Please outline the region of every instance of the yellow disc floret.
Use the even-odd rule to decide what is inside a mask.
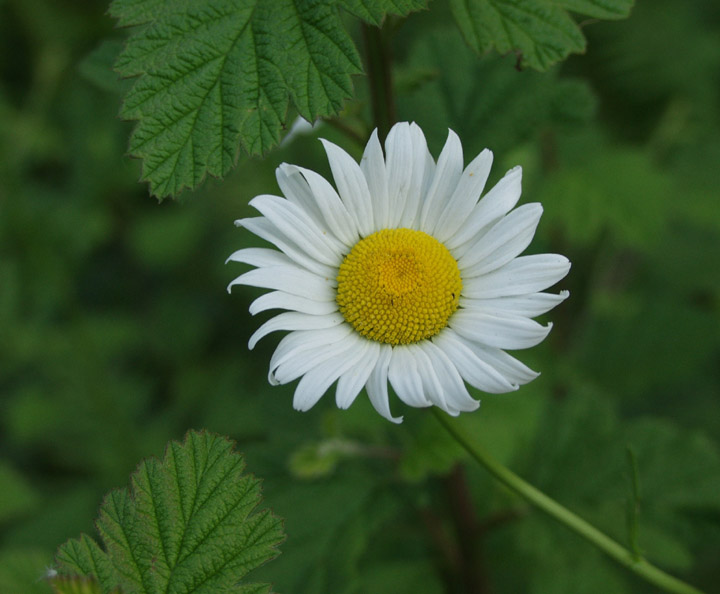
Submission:
[[[446,326],[451,315],[457,309],[462,283],[457,263],[446,247],[434,238],[421,231],[403,228],[378,231],[359,241],[345,258],[340,267],[338,275],[337,301],[341,313],[357,332],[369,339],[393,345],[414,343],[433,336]]]

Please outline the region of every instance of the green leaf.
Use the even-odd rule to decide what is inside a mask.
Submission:
[[[531,483],[569,507],[619,542],[627,542],[625,505],[630,495],[625,448],[629,445],[637,457],[637,481],[642,494],[637,525],[637,540],[640,553],[650,561],[674,570],[688,570],[697,551],[707,544],[699,538],[692,544],[690,537],[698,526],[713,522],[720,510],[720,455],[716,443],[700,432],[685,429],[663,419],[645,417],[621,424],[607,394],[586,384],[578,384],[569,387],[569,396],[562,402],[549,403],[545,417],[539,425],[543,430],[528,460],[527,475]],[[550,535],[545,543],[539,534],[522,533],[518,535],[523,548],[532,553],[548,572],[542,579],[557,579],[544,547],[552,540],[559,549],[556,559],[558,565],[567,563],[572,549],[578,548],[578,538],[561,529],[566,536]],[[564,591],[548,587],[537,587],[542,592]],[[588,591],[624,591],[615,587]],[[565,591],[578,591],[565,583]],[[531,532],[549,529],[534,527]]]
[[[485,53],[494,48],[501,54],[517,52],[519,65],[544,71],[557,62],[563,60],[571,53],[584,53],[586,42],[580,28],[569,15],[566,9],[586,16],[615,19],[628,17],[633,0],[567,0],[558,3],[551,0],[451,0],[451,7],[456,20],[467,42],[479,53]]]
[[[546,207],[546,220],[561,225],[568,238],[576,245],[592,245],[605,233],[609,233],[623,245],[647,250],[655,246],[664,235],[664,229],[669,220],[674,197],[667,172],[655,164],[647,154],[635,149],[614,147],[599,151],[591,147],[581,156],[576,145],[572,164],[552,172],[545,178],[538,198]],[[596,145],[603,142],[601,138],[594,141]]]
[[[365,570],[364,558],[386,540],[383,531],[389,521],[396,520],[407,501],[398,501],[397,494],[378,474],[360,470],[357,466],[347,465],[329,479],[289,481],[287,474],[266,479],[268,484],[274,483],[273,494],[273,505],[286,519],[288,539],[283,546],[283,555],[276,563],[260,570],[264,579],[272,579],[279,592],[305,592],[316,594],[355,594],[369,590],[358,590],[358,583]]]
[[[97,526],[105,550],[85,534],[61,546],[56,557],[60,573],[96,578],[106,594],[119,587],[124,594],[164,592],[266,592],[266,587],[257,584],[243,585],[237,584],[248,572],[278,555],[276,547],[283,538],[281,521],[266,510],[254,511],[260,501],[259,480],[243,475],[244,462],[229,440],[206,432],[189,432],[184,443],[170,442],[162,460],[151,458],[142,462],[131,478],[130,488],[110,492],[102,504]]]
[[[443,27],[424,35],[411,45],[406,63],[401,66],[397,79],[402,94],[398,106],[401,118],[416,121],[422,126],[434,154],[438,154],[447,137],[448,128],[455,130],[463,139],[463,146],[466,156],[474,155],[489,146],[498,155],[502,155],[551,126],[574,129],[589,120],[595,109],[595,99],[588,85],[576,79],[559,78],[556,72],[545,74],[529,71],[520,73],[509,67],[507,61],[493,54],[480,59],[469,49],[456,29]]]
[[[627,18],[635,0],[560,0],[559,5],[568,10],[573,12],[595,18],[610,19],[622,19]]]
[[[374,25],[381,25],[385,14],[392,14],[404,16],[413,11],[424,9],[427,4],[427,0],[339,0],[339,5],[356,16]]]
[[[110,585],[119,582],[109,557],[97,544],[93,539],[83,533],[78,539],[72,539],[68,541],[59,549],[56,560],[63,568],[74,574],[93,577],[99,579],[101,583]]]
[[[222,0],[184,0],[146,3],[136,0],[115,0],[109,9],[122,25],[141,25],[131,32],[126,50],[119,57],[115,67],[125,77],[139,77],[125,99],[120,115],[139,122],[130,141],[130,154],[143,159],[142,179],[150,182],[151,192],[159,197],[175,195],[187,187],[196,187],[207,174],[221,178],[236,163],[240,143],[249,154],[262,154],[278,143],[285,122],[290,99],[301,115],[309,121],[339,112],[344,99],[352,96],[351,74],[361,73],[360,60],[353,43],[341,25],[336,5],[312,0],[278,0],[273,2]]]

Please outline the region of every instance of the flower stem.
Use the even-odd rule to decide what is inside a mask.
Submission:
[[[471,444],[439,409],[433,407],[433,412],[440,423],[469,454],[499,481],[533,505],[578,534],[593,544],[609,556],[642,578],[667,592],[679,594],[702,594],[701,591],[666,573],[625,548],[602,532],[531,485],[494,459],[477,444]]]

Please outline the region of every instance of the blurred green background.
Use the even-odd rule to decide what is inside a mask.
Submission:
[[[404,409],[396,399],[391,405],[406,421],[398,428],[381,419],[361,396],[349,412],[336,411],[332,395],[304,414],[291,410],[293,386],[269,388],[265,374],[277,335],[248,352],[247,339],[260,322],[246,312],[256,290],[224,290],[243,267],[222,264],[230,252],[256,242],[232,222],[251,213],[246,202],[258,193],[278,193],[273,171],[284,160],[330,174],[317,136],[328,137],[359,157],[363,145],[328,122],[259,160],[240,156],[238,168],[224,181],[209,180],[197,191],[159,204],[138,181],[140,165],[125,155],[132,124],[117,119],[124,83],[108,69],[125,36],[105,13],[107,4],[88,0],[0,0],[0,594],[48,593],[50,588],[41,578],[60,542],[83,531],[93,533],[93,519],[105,491],[124,485],[138,461],[193,428],[205,428],[235,438],[251,472],[264,479],[265,502],[283,517],[288,535],[281,557],[254,574],[285,593],[622,593],[655,591],[574,536],[527,507],[466,461],[427,411]],[[411,15],[394,33],[397,117],[419,122],[436,156],[450,127],[463,139],[466,163],[486,145],[496,152],[492,182],[515,164],[524,165],[524,201],[541,201],[546,211],[530,251],[565,253],[574,266],[561,285],[572,297],[547,317],[556,324],[548,341],[519,357],[543,375],[513,395],[484,395],[480,411],[459,420],[464,430],[527,479],[622,542],[628,543],[627,510],[633,504],[628,448],[637,460],[640,489],[638,547],[652,562],[710,592],[720,584],[720,206],[720,4],[711,0],[640,0],[629,21],[587,24],[588,51],[546,74],[514,70],[514,56],[478,58],[461,41],[444,2],[432,0],[429,12]],[[367,81],[359,76],[343,122],[363,138],[370,130]],[[358,24],[348,19],[349,28],[361,46]]]

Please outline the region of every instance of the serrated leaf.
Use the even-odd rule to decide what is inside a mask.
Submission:
[[[124,594],[165,592],[246,593],[267,591],[267,585],[237,583],[249,572],[277,555],[276,547],[283,538],[280,520],[267,511],[255,509],[260,501],[259,480],[243,475],[244,463],[242,456],[232,451],[234,445],[227,439],[204,432],[189,432],[184,443],[170,442],[162,460],[152,458],[142,462],[133,475],[129,489],[111,491],[103,502],[97,525],[105,551],[86,535],[70,540],[59,549],[56,559],[61,573],[97,578],[105,594],[119,587]]]
[[[138,0],[114,0],[109,11],[123,25],[141,25],[131,33],[126,50],[119,57],[115,67],[125,77],[139,77],[127,95],[121,113],[126,119],[139,120],[130,142],[130,154],[144,159],[142,179],[150,182],[151,192],[158,196],[176,195],[186,187],[196,187],[207,174],[221,178],[236,162],[240,145],[250,154],[262,154],[279,142],[290,100],[302,116],[309,121],[339,112],[344,99],[352,95],[350,75],[362,72],[360,60],[352,40],[342,27],[336,4],[311,0],[277,0],[269,3],[256,0],[153,1],[149,6]],[[376,16],[377,3],[366,3]]]
[[[427,0],[339,0],[339,5],[349,12],[362,19],[374,25],[381,25],[385,14],[392,14],[404,16],[413,11],[424,9],[427,4]]]
[[[623,18],[628,16],[633,0],[568,0],[558,3],[551,0],[451,0],[451,7],[458,25],[468,43],[479,53],[485,53],[494,48],[501,54],[517,52],[519,64],[543,71],[572,53],[582,53],[585,49],[585,39],[579,27],[568,13],[566,8],[578,14],[600,18]]]
[[[93,539],[83,533],[78,539],[72,539],[68,541],[60,548],[55,560],[70,573],[80,576],[95,576],[102,584],[117,583],[118,579],[115,575],[115,571],[108,556],[97,544]]]

